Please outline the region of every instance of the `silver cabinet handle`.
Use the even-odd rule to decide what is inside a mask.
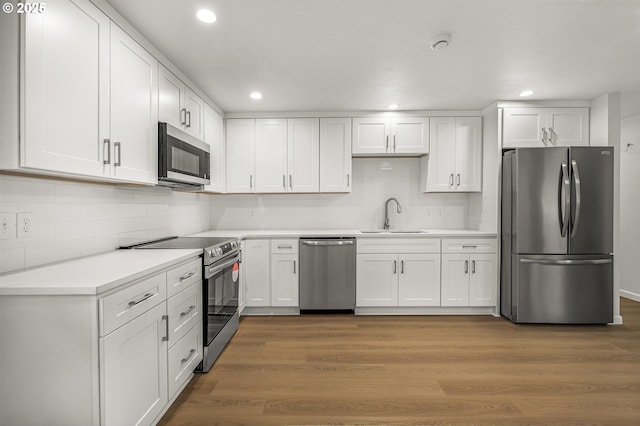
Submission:
[[[293,273],[295,276],[296,272],[296,262],[294,259],[293,264]]]
[[[574,237],[576,234],[580,217],[581,209],[581,183],[578,166],[577,162],[573,159],[571,163],[575,187],[575,201],[576,199],[575,216],[572,225],[571,237]]]
[[[397,262],[395,259],[393,262],[393,273],[396,274],[397,272]]]
[[[400,262],[401,270],[401,274],[404,274],[404,262],[402,259]]]
[[[393,150],[395,153],[396,147],[396,136],[394,133],[393,138]]]
[[[460,186],[461,176],[458,172],[457,176],[457,180],[456,187],[459,187]]]
[[[546,141],[547,136],[545,128],[541,128],[542,138],[541,137],[541,142],[544,144]]]
[[[549,127],[548,132],[548,141],[551,145],[553,142],[554,131],[552,127]]]
[[[559,206],[559,214],[561,229],[561,237],[566,237],[568,229],[569,222],[568,217],[570,213],[570,181],[568,167],[566,161],[561,162],[562,184],[562,192],[559,198],[559,203],[561,200],[563,194],[564,196],[564,214],[562,211],[562,205]]]
[[[465,260],[464,265],[464,271],[466,275],[468,272],[468,260]]]
[[[292,249],[292,245],[284,245],[278,244],[277,247],[279,249]]]
[[[114,167],[119,166],[121,166],[121,143],[119,142],[114,142],[114,155],[117,147],[117,159],[114,163]]]
[[[476,274],[475,273],[476,271],[476,261],[474,260],[472,260],[472,273]]]
[[[180,317],[183,317],[187,315],[195,309],[195,305],[191,305],[186,311],[180,313]]]
[[[106,145],[106,158],[107,159],[103,160],[103,164],[107,165],[110,164],[111,158],[111,144],[110,139],[104,139],[103,144],[103,157],[104,155],[104,148]]]
[[[611,259],[575,260],[569,259],[559,260],[543,259],[539,259],[521,258],[519,263],[531,264],[554,265],[594,265],[609,264],[614,261]]]
[[[350,185],[350,174],[347,174],[347,187],[351,186]]]
[[[191,272],[186,275],[179,277],[179,281],[183,281],[195,275],[197,273],[195,272]]]
[[[186,127],[189,128],[191,127],[191,113],[190,111],[186,111],[186,115],[187,119]]]
[[[463,244],[462,246],[463,250],[465,248],[473,248],[473,249],[477,248],[477,245],[469,245]]]
[[[389,135],[386,135],[386,142],[385,147],[387,151],[389,147]]]
[[[132,307],[137,305],[154,296],[155,293],[147,293],[141,298],[137,300],[133,301],[129,301],[128,304],[129,307]]]
[[[250,189],[254,188],[253,187],[253,175],[250,175]]]
[[[293,189],[292,186],[293,188],[292,179],[292,174],[289,174],[289,185],[291,189]]]
[[[192,358],[195,353],[197,352],[196,349],[191,349],[189,353],[186,357],[181,360],[181,363],[185,363]]]
[[[303,245],[316,246],[335,246],[348,245],[352,245],[355,243],[351,240],[303,240],[302,243]]]
[[[286,189],[286,177],[284,173],[282,176],[282,185],[283,189]]]
[[[169,339],[169,316],[167,315],[162,315],[162,320],[165,320],[166,322],[166,328],[165,330],[167,335],[163,336],[162,341],[168,341]]]
[[[186,112],[187,112],[186,108],[182,108],[181,110],[180,108],[180,124],[182,125],[186,125]]]
[[[449,183],[450,186],[453,186],[454,184],[454,174],[452,174],[454,173],[450,174]]]

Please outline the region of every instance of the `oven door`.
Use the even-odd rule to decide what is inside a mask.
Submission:
[[[236,312],[238,308],[240,252],[238,251],[207,266],[205,270],[205,280],[203,300],[204,304],[204,311],[206,314],[204,338],[204,342],[205,346],[209,346],[213,340],[229,320]]]

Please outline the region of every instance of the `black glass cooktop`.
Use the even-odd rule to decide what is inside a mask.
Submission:
[[[224,237],[171,237],[171,238],[146,242],[136,244],[127,246],[121,246],[122,249],[143,248],[174,249],[196,249],[200,248],[203,249],[218,245],[235,239],[236,238]]]

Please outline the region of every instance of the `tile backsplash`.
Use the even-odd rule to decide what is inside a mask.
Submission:
[[[31,213],[30,233],[17,239],[16,227],[12,225],[9,231],[13,238],[0,238],[0,273],[112,250],[124,244],[173,235],[181,235],[203,231],[210,228],[210,200],[207,195],[175,192],[165,188],[105,185],[4,175],[0,177],[0,213],[6,213],[15,220],[15,214],[22,212]]]

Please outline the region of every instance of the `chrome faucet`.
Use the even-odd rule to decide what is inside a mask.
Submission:
[[[389,222],[388,211],[389,203],[394,200],[397,206],[397,213],[402,213],[402,209],[401,206],[396,198],[392,197],[387,200],[385,204],[385,215],[384,224],[383,228],[386,230],[390,228]]]

